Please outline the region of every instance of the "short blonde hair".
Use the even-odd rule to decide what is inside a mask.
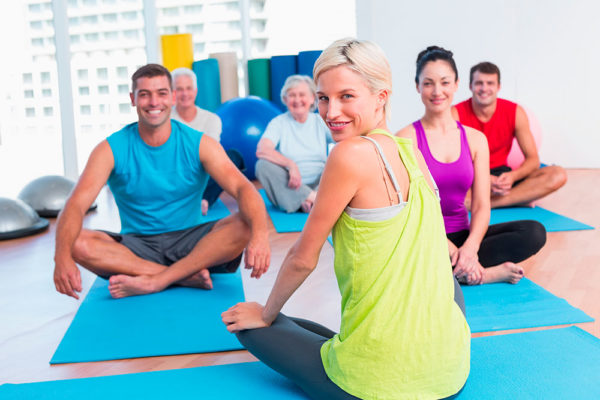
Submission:
[[[315,63],[313,70],[314,81],[317,83],[321,74],[332,68],[339,66],[344,66],[360,74],[365,80],[368,86],[373,93],[383,90],[387,90],[388,96],[384,108],[384,115],[389,119],[390,109],[390,98],[392,91],[392,78],[390,65],[385,55],[380,47],[373,42],[351,38],[345,38],[336,41],[325,49]]]
[[[309,76],[303,75],[290,75],[286,80],[280,92],[280,96],[282,103],[287,104],[286,99],[287,93],[290,89],[294,88],[304,82],[308,87],[313,97],[313,103],[310,108],[310,111],[314,111],[317,106],[317,102],[316,87],[313,81]]]

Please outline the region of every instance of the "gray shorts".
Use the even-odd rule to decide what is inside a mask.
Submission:
[[[137,256],[143,259],[163,265],[168,266],[187,256],[204,236],[211,231],[213,227],[218,221],[212,221],[182,230],[153,235],[127,234],[123,234],[106,231],[101,231],[107,234],[117,242],[125,246]],[[215,273],[220,273],[235,272],[239,266],[242,256],[241,252],[236,258],[231,261],[218,265],[209,268],[210,272]]]

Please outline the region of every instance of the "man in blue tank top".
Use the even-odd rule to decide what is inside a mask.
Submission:
[[[101,276],[110,277],[109,289],[112,296],[118,298],[160,291],[173,284],[212,289],[211,272],[231,272],[236,271],[245,248],[245,267],[252,270],[252,277],[259,278],[269,267],[270,252],[264,203],[254,187],[233,164],[217,141],[170,118],[174,99],[170,72],[162,66],[148,63],[133,74],[131,100],[138,113],[138,121],[111,135],[94,149],[80,178],[57,221],[54,280],[58,292],[77,298],[81,289],[81,278],[76,263]],[[121,233],[116,233],[81,229],[84,214],[107,182],[115,198],[121,221]],[[201,212],[201,201],[209,176],[238,201],[240,212],[217,221],[207,222]]]

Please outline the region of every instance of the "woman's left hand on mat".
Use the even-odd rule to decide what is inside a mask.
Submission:
[[[239,303],[222,313],[222,320],[227,326],[228,331],[234,333],[247,329],[253,329],[266,327],[270,325],[263,319],[262,314],[264,307],[256,302],[245,302],[243,303]]]

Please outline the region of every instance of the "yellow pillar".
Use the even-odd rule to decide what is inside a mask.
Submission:
[[[177,68],[184,67],[191,69],[193,61],[193,50],[192,35],[188,33],[184,34],[161,35],[162,56],[163,64],[168,70],[172,71]]]

